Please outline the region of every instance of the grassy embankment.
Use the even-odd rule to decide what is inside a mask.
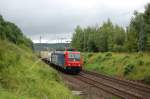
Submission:
[[[33,55],[31,51],[27,48],[24,50],[21,48],[13,44],[7,42],[1,41],[0,42],[0,99],[72,99],[79,98],[72,95],[71,96],[71,92],[66,88],[65,88],[64,84],[59,77],[56,71],[51,68],[42,62],[38,58]]]
[[[88,70],[92,70],[95,71],[109,75],[115,76],[132,80],[136,80],[143,81],[145,83],[150,84],[150,53],[114,53],[109,52],[105,53],[83,53],[83,55],[85,62],[85,66],[84,68]]]

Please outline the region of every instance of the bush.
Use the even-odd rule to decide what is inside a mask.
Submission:
[[[128,61],[130,57],[131,56],[126,55],[120,59],[120,62],[124,61],[123,62],[123,64],[126,64]]]
[[[104,55],[107,56],[112,56],[112,53],[110,52],[108,52]]]
[[[89,53],[88,55],[88,59],[89,58],[93,56],[93,53]]]
[[[103,66],[99,68],[102,70],[104,70],[104,66]]]
[[[100,55],[98,55],[97,59],[101,59],[103,57]]]
[[[107,52],[101,59],[101,61],[106,61],[112,58],[112,53],[111,52]]]
[[[137,65],[144,65],[144,61],[142,60],[138,60],[137,63]]]
[[[34,53],[29,52],[26,50],[22,49],[17,46],[13,44],[4,42],[0,42],[0,99],[43,99],[46,95],[47,99],[73,99],[73,97],[67,88],[65,88],[62,81],[59,77],[56,71],[51,68],[38,59],[37,57],[32,54]]]
[[[150,85],[150,76],[145,76],[143,80],[144,82],[145,83],[149,85]]]
[[[100,63],[102,59],[102,57],[99,53],[96,57],[95,56],[93,62],[98,63]]]
[[[124,52],[125,50],[125,48],[123,46],[119,45],[114,45],[113,50],[115,52]]]
[[[131,57],[127,55],[123,57],[123,61],[125,59],[129,59]]]
[[[124,71],[124,75],[126,76],[127,75],[134,70],[134,65],[133,64],[129,64],[125,66]]]
[[[139,58],[143,57],[143,52],[138,52],[137,57],[136,55],[136,59]]]
[[[150,61],[149,61],[145,63],[146,66],[150,66]]]
[[[0,39],[2,40],[6,40],[20,46],[21,45],[23,45],[30,48],[31,49],[33,49],[33,42],[23,34],[19,27],[15,24],[7,21],[3,19],[3,18],[0,14]]]

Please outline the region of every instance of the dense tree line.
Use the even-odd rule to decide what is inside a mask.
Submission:
[[[72,46],[76,48],[81,51],[95,51],[93,52],[100,51],[104,52],[107,51],[122,51],[124,46],[123,46],[125,42],[125,30],[121,27],[117,25],[113,25],[111,21],[109,19],[107,22],[103,23],[104,24],[100,27],[88,27],[83,29],[79,26],[77,26],[76,30],[75,28],[75,32],[73,36],[72,42]]]
[[[23,35],[22,31],[13,23],[5,21],[1,15],[0,16],[0,39],[2,40],[6,40],[18,45],[24,45],[31,48],[33,47],[32,41]]]
[[[86,28],[82,28],[79,26],[77,26],[73,35],[71,46],[76,48],[81,51],[97,52],[99,51],[103,52],[112,51],[126,51],[130,52],[145,51],[150,51],[150,4],[148,4],[145,8],[145,9],[144,13],[141,13],[135,12],[134,15],[131,20],[129,25],[126,29],[118,25],[112,23],[111,20],[108,19],[108,21],[103,23],[101,26],[96,26],[90,27],[90,26]]]

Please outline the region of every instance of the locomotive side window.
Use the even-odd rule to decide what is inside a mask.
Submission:
[[[80,54],[75,54],[69,53],[68,57],[70,61],[80,61]]]

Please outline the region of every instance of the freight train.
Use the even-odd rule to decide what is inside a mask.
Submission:
[[[56,66],[66,71],[66,72],[75,73],[79,73],[82,69],[83,64],[82,59],[80,52],[75,50],[76,49],[70,49],[66,48],[65,50],[60,50],[50,51],[52,52],[45,51],[41,52],[41,58],[52,64],[54,66]]]

